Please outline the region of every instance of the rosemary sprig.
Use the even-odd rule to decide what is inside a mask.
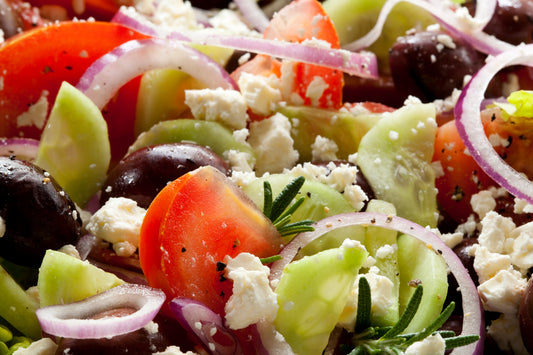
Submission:
[[[352,344],[347,346],[343,346],[344,352],[350,355],[366,354],[403,354],[406,349],[413,343],[424,339],[433,334],[439,333],[444,338],[446,350],[470,344],[480,339],[479,336],[455,336],[454,331],[440,331],[438,330],[451,315],[456,304],[452,301],[431,324],[423,330],[417,333],[401,334],[407,327],[419,309],[423,293],[423,287],[421,284],[417,286],[404,311],[395,325],[391,327],[372,327],[370,323],[371,301],[371,291],[367,280],[362,276],[359,281],[359,289],[357,315],[354,335],[352,337]]]
[[[296,234],[302,232],[315,230],[311,225],[315,222],[311,220],[305,220],[291,223],[292,214],[299,208],[304,201],[305,197],[301,196],[295,202],[291,204],[299,192],[305,181],[305,177],[301,176],[289,182],[276,198],[273,201],[273,195],[271,186],[268,181],[264,181],[264,203],[263,212],[272,222],[282,236],[286,236]]]

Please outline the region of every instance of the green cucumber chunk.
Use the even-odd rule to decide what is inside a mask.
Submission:
[[[396,231],[378,227],[366,227],[365,246],[371,256],[376,259],[375,266],[380,270],[379,274],[388,278],[393,284],[392,295],[395,300],[389,308],[388,306],[388,312],[384,315],[379,315],[371,314],[371,324],[377,326],[392,326],[399,320],[399,298],[400,280],[398,264],[397,247],[397,237],[398,233]],[[366,212],[375,212],[390,215],[396,215],[396,210],[393,204],[381,200],[373,199],[367,204]],[[385,248],[386,253],[384,250],[379,248]]]
[[[436,112],[433,104],[411,104],[386,115],[365,135],[361,141],[357,156],[357,163],[360,169],[367,179],[378,199],[393,203],[396,208],[398,216],[403,217],[424,226],[435,227],[437,222],[436,216],[438,215],[435,182],[435,173],[431,164],[434,148],[434,142],[437,129],[435,118]]]
[[[39,291],[41,307],[58,304],[64,304],[78,301],[93,295],[97,294],[124,283],[120,278],[93,265],[88,262],[58,251],[47,250],[39,271],[37,286]]]
[[[329,16],[334,24],[338,34],[341,45],[345,45],[356,40],[367,34],[374,26],[381,11],[381,9],[386,0],[325,0],[323,3],[324,10]],[[415,5],[405,2],[401,2],[394,6],[385,23],[380,37],[367,49],[376,54],[381,70],[388,72],[388,52],[399,36],[403,36],[409,30],[414,28],[419,29],[423,29],[432,24],[436,23],[434,17],[426,11]]]
[[[183,72],[171,69],[158,69],[147,72],[142,76],[140,84],[136,109],[135,130],[136,135],[148,130],[155,124],[161,121],[179,118],[189,107],[185,104],[185,90],[198,89],[206,88],[206,84],[203,83]],[[231,49],[220,47],[193,45],[194,47],[210,57],[222,66],[226,64],[233,52]]]
[[[225,152],[232,150],[248,154],[247,162],[253,166],[255,163],[255,154],[250,146],[244,143],[238,142],[233,135],[231,130],[216,122],[191,119],[176,119],[157,123],[148,130],[140,135],[129,149],[128,154],[145,147],[153,145],[169,143],[191,142],[208,147],[221,157],[225,157]]]
[[[304,197],[304,201],[300,207],[292,214],[291,222],[296,222],[306,220],[318,221],[324,218],[338,214],[350,212],[355,212],[354,208],[342,194],[331,187],[320,182],[306,179],[296,198]],[[358,227],[348,227],[330,232],[304,247],[300,254],[303,255],[311,255],[323,250],[339,247],[345,239],[349,238],[363,242],[364,238],[364,228]],[[272,193],[274,198],[280,193],[285,186],[295,178],[293,175],[280,173],[266,176],[257,179],[243,188],[243,190],[262,211],[264,200],[264,190],[263,185],[265,181],[269,182],[272,189]]]
[[[48,171],[78,206],[84,207],[92,196],[100,190],[105,179],[111,157],[107,126],[101,112],[91,100],[70,84],[63,82],[61,86],[47,123],[43,131],[35,160],[35,164]]]
[[[363,249],[358,247],[356,242],[343,244],[340,248],[326,250],[311,256],[307,256],[286,266],[276,290],[279,308],[275,323],[275,327],[285,338],[296,354],[318,355],[322,353],[328,342],[330,334],[335,327],[344,308],[361,266],[369,254]]]
[[[312,161],[312,151],[311,147],[318,135],[333,140],[337,145],[339,149],[337,153],[337,158],[346,160],[348,156],[356,152],[362,138],[381,118],[383,114],[369,113],[363,113],[355,114],[349,111],[344,111],[322,109],[302,106],[287,106],[278,108],[278,111],[290,119],[292,123],[291,135],[294,141],[294,147],[299,153],[299,162]]]
[[[431,249],[424,243],[408,235],[400,235],[398,238],[398,262],[400,274],[400,313],[404,310],[415,289],[411,284],[414,280],[415,283],[421,282],[424,288],[423,296],[418,311],[404,333],[419,332],[429,325],[441,312],[446,298],[448,289],[447,272],[447,266],[442,256],[437,254],[435,250]]]
[[[4,268],[0,266],[0,289],[3,292],[0,292],[0,317],[8,322],[12,326],[25,335],[33,339],[39,339],[41,336],[41,328],[36,316],[35,312],[39,307],[37,300],[33,298],[20,287],[17,283],[7,272]]]

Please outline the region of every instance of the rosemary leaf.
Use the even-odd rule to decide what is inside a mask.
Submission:
[[[265,180],[263,185],[264,187],[264,201],[263,212],[266,217],[270,219],[271,214],[272,210],[273,198],[272,190],[271,186],[269,182]]]
[[[282,236],[286,236],[303,232],[312,231],[314,230],[314,227],[310,225],[315,222],[311,220],[303,220],[305,221],[301,221],[285,225],[281,227],[277,227],[277,228],[279,232]]]
[[[441,313],[433,322],[422,331],[407,341],[406,344],[407,346],[417,341],[425,338],[432,334],[439,329],[450,316],[455,308],[455,303],[451,302]]]
[[[479,340],[480,337],[477,335],[466,335],[464,336],[460,336],[449,338],[445,338],[445,349],[447,350],[467,345],[475,342]]]
[[[269,218],[274,221],[282,214],[292,201],[297,194],[304,183],[306,179],[302,176],[296,178],[290,182],[285,187],[272,203],[272,210],[270,214]]]
[[[358,298],[356,319],[355,332],[357,333],[361,332],[370,327],[371,303],[371,293],[370,286],[368,282],[365,277],[360,277],[358,285]]]
[[[382,339],[388,339],[393,337],[399,334],[406,329],[409,324],[415,315],[417,311],[421,301],[423,293],[423,285],[418,285],[408,303],[405,310],[400,317],[397,323],[384,335],[383,335]]]
[[[264,264],[269,264],[282,259],[282,256],[278,254],[279,255],[274,255],[269,257],[261,258],[260,259],[261,263]]]

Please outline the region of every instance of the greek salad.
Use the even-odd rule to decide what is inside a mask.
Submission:
[[[330,354],[527,354],[533,351],[533,166],[529,158],[533,137],[533,3],[526,0],[212,0],[0,0],[0,90],[0,354]]]

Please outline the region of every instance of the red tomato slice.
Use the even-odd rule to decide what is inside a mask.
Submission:
[[[169,299],[179,296],[198,300],[220,315],[224,315],[224,306],[232,292],[232,283],[223,277],[225,256],[235,257],[239,253],[248,252],[261,257],[276,255],[284,242],[277,230],[248,197],[224,175],[214,168],[206,166],[184,175],[166,187],[154,201],[149,208],[141,229],[139,253],[143,270],[150,285],[161,288],[165,291]]]
[[[48,104],[48,114],[54,101],[60,86],[63,81],[76,85],[82,75],[95,60],[122,43],[133,39],[146,38],[146,36],[119,24],[100,22],[61,22],[25,32],[6,41],[0,48],[0,67],[2,71],[2,90],[0,90],[0,137],[23,137],[39,138],[42,128],[34,125],[21,126],[17,124],[17,117],[26,112],[44,96]],[[132,95],[136,95],[138,86],[128,87],[133,93],[127,94],[125,99],[118,98],[108,106],[109,112],[119,113],[122,118],[114,118],[120,127],[110,124],[109,132],[120,132],[128,138],[116,139],[111,135],[112,151],[116,157],[115,152],[124,152],[134,139],[134,117],[123,108],[136,105],[130,101]],[[113,110],[113,105],[121,108]],[[109,116],[105,111],[103,116]]]

